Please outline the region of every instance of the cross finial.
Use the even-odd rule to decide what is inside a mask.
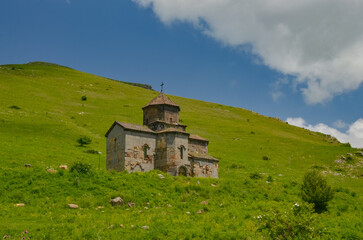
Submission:
[[[164,82],[162,82],[160,86],[161,86],[161,92],[163,92],[163,90]]]

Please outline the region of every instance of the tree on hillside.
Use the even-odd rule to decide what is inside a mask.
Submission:
[[[333,191],[327,183],[326,179],[321,175],[319,171],[315,170],[311,170],[304,175],[303,183],[301,187],[301,191],[300,194],[303,200],[309,203],[313,203],[314,205],[315,212],[320,213],[326,211],[328,203],[333,197]]]
[[[90,137],[86,136],[82,136],[76,141],[82,146],[87,145],[91,143],[92,141]]]

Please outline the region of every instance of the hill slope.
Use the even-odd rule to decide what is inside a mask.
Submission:
[[[33,63],[28,64],[0,66],[0,172],[4,185],[0,195],[3,215],[9,219],[5,227],[0,225],[0,234],[16,234],[35,219],[18,219],[26,214],[11,206],[18,201],[27,201],[30,206],[25,212],[29,214],[41,211],[40,206],[54,206],[53,215],[61,210],[67,211],[65,204],[75,200],[83,201],[85,205],[81,213],[64,216],[74,219],[62,227],[70,229],[72,236],[94,238],[98,233],[107,238],[115,238],[119,232],[144,238],[145,231],[119,228],[113,232],[106,232],[112,221],[100,216],[100,211],[95,212],[93,207],[107,204],[108,199],[118,193],[142,206],[153,201],[150,197],[156,195],[156,188],[168,195],[163,201],[153,204],[160,207],[167,202],[179,205],[178,210],[167,209],[162,211],[153,208],[146,218],[150,222],[157,222],[161,213],[168,216],[162,224],[175,223],[178,227],[170,234],[150,229],[153,237],[173,237],[182,234],[182,238],[208,236],[208,232],[226,232],[222,237],[255,237],[260,235],[242,234],[243,230],[255,231],[259,225],[251,216],[272,208],[282,208],[299,200],[297,184],[301,182],[303,174],[312,167],[326,171],[329,183],[337,189],[336,196],[329,208],[329,218],[334,220],[325,221],[325,227],[330,227],[330,236],[361,235],[354,231],[354,226],[347,227],[346,233],[339,231],[348,215],[354,224],[361,226],[362,200],[362,169],[359,164],[360,158],[354,157],[351,166],[337,165],[334,161],[341,156],[358,151],[328,136],[292,126],[277,119],[266,117],[247,110],[173,96],[169,97],[181,107],[180,118],[189,130],[210,140],[209,153],[220,159],[219,179],[190,179],[167,177],[166,184],[159,181],[154,173],[117,175],[105,172],[105,133],[115,120],[138,124],[142,123],[142,107],[155,96],[156,92],[53,64]],[[93,177],[75,176],[68,172],[51,176],[44,171],[48,168],[57,168],[61,164],[71,165],[75,160],[90,163],[95,170],[99,168],[99,155],[91,154],[89,150],[102,151],[100,169]],[[191,209],[197,210],[199,202],[208,199],[215,204],[208,205],[207,213],[198,219],[198,215],[185,219],[186,205],[191,204]],[[36,226],[38,237],[57,236],[59,230],[45,229],[47,217],[35,214],[35,218],[44,223]],[[112,208],[107,208],[112,219],[141,224],[140,218],[124,211],[111,214]],[[90,223],[91,219],[100,219],[94,231],[86,230],[86,226],[80,223],[81,230],[77,233],[73,223],[83,219],[79,214],[89,219],[83,224]],[[37,190],[38,194],[18,192],[35,184],[28,185],[21,182],[23,178],[48,186]],[[90,136],[93,140],[89,147],[79,147],[76,141],[80,135]],[[201,235],[193,235],[200,229],[192,224],[199,222],[208,229]],[[135,188],[139,191],[146,187],[147,196],[135,194]],[[252,172],[263,177],[255,181],[249,177]],[[24,164],[31,164],[34,169],[24,169]],[[59,219],[52,224],[59,226],[63,220]],[[189,231],[184,232],[182,224],[189,226]],[[73,182],[84,181],[83,188]],[[260,234],[266,236],[268,231],[261,229]],[[53,202],[45,198],[55,195]],[[231,206],[221,210],[220,204]],[[273,183],[266,183],[268,175]],[[82,96],[86,96],[88,100],[82,101]],[[210,187],[211,182],[219,187]],[[151,182],[144,184],[143,179]],[[198,180],[203,186],[196,185]],[[103,184],[97,185],[97,179]],[[49,190],[50,185],[56,190]],[[63,233],[59,238],[66,238]],[[169,225],[168,230],[175,228]]]

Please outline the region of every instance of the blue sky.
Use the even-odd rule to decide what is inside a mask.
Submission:
[[[332,134],[344,141],[354,142],[356,146],[363,147],[362,93],[363,71],[363,29],[361,13],[363,5],[350,0],[343,6],[336,0],[327,5],[325,0],[308,0],[295,3],[285,0],[273,1],[268,4],[262,0],[251,4],[246,1],[213,1],[201,0],[197,3],[190,0],[177,1],[153,0],[14,0],[0,2],[0,64],[23,63],[34,61],[52,62],[97,75],[124,81],[146,83],[152,85],[155,90],[159,90],[161,81],[165,82],[165,93],[244,108],[269,116],[278,117],[295,125]]]

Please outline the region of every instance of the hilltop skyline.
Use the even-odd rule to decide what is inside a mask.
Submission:
[[[349,141],[356,147],[363,147],[363,123],[361,111],[363,99],[362,76],[362,18],[359,13],[363,8],[363,4],[347,1],[343,6],[336,0],[327,7],[325,1],[311,1],[295,3],[280,0],[280,5],[256,3],[247,6],[244,1],[225,1],[218,4],[205,1],[194,4],[187,0],[182,2],[150,0],[120,1],[74,1],[70,0],[34,1],[17,0],[0,3],[0,19],[2,23],[0,33],[0,64],[23,63],[34,61],[42,61],[60,64],[79,70],[118,80],[149,84],[159,92],[161,82],[165,82],[164,91],[169,94],[244,108],[269,116],[276,117],[298,126],[330,134],[342,141]]]

